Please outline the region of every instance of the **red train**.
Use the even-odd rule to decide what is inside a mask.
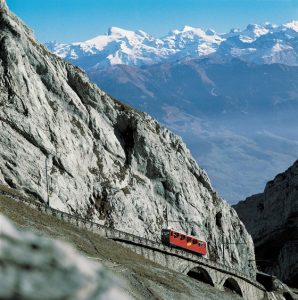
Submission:
[[[186,250],[202,255],[206,255],[207,251],[207,243],[204,241],[199,240],[195,237],[171,230],[172,229],[162,229],[161,237],[162,243],[168,246],[172,246],[185,249]]]

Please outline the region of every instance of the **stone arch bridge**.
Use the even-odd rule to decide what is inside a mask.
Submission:
[[[121,232],[119,236],[115,236],[115,231],[112,236],[106,236],[112,239],[131,249],[135,252],[152,261],[166,267],[178,272],[183,273],[193,278],[211,285],[220,290],[228,289],[236,293],[241,297],[248,300],[266,299],[266,289],[254,279],[229,267],[181,250],[168,247],[164,245],[135,236]]]
[[[247,275],[229,267],[190,253],[178,249],[172,248],[156,242],[121,231],[107,227],[55,209],[49,207],[44,204],[32,201],[14,194],[13,196],[9,193],[0,191],[0,193],[18,202],[22,202],[35,209],[81,228],[86,229],[101,236],[111,239],[129,248],[133,251],[154,262],[173,270],[184,274],[211,285],[220,290],[229,289],[244,299],[250,300],[267,299],[271,298],[269,294],[263,286],[253,278]]]

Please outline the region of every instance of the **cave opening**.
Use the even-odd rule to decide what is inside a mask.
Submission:
[[[115,136],[116,136],[122,147],[125,153],[126,161],[125,159],[125,164],[126,166],[131,164],[132,156],[135,143],[134,134],[135,136],[135,129],[130,119],[127,119],[123,117],[119,118],[118,117],[117,123],[114,129]]]

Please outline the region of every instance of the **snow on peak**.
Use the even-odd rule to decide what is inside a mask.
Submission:
[[[184,32],[190,31],[193,30],[193,27],[186,25],[184,26],[183,27],[181,31]]]
[[[216,35],[216,32],[212,29],[208,28],[205,33],[207,33],[205,34],[210,36],[211,35]]]
[[[185,25],[182,30],[182,32],[185,32],[194,31],[198,28],[194,28],[190,26],[186,25]]]
[[[130,36],[136,34],[132,31],[127,30],[117,27],[110,27],[108,30],[108,35],[111,36],[121,36],[119,37],[126,36]]]
[[[201,37],[205,37],[207,35],[205,31],[204,30],[200,28],[196,28],[189,26],[185,25],[182,29],[181,31],[177,30],[173,31],[177,35],[183,35],[188,34],[186,35],[192,34]]]
[[[285,28],[291,29],[297,32],[298,32],[298,21],[294,21],[287,23],[283,25]]]
[[[176,29],[169,32],[168,36],[166,36],[166,38],[176,36],[184,36],[188,37],[192,36],[196,36],[201,38],[205,38],[209,36],[214,36],[214,35],[218,36],[216,32],[215,31],[211,29],[207,29],[206,31],[201,28],[196,28],[186,25],[180,30]]]
[[[249,24],[246,29],[247,32],[251,32],[254,33],[255,37],[256,35],[257,37],[265,34],[268,33],[269,30],[265,27],[261,25],[255,24]]]
[[[298,38],[298,21],[293,21],[280,26],[267,22],[263,24],[249,24],[244,30],[236,29],[232,29],[228,34],[218,34],[214,30],[197,28],[186,25],[181,29],[176,29],[169,32],[169,34],[162,38],[157,38],[152,36],[141,30],[132,31],[116,27],[109,28],[107,35],[100,35],[87,41],[69,44],[63,44],[55,42],[47,43],[48,48],[57,55],[70,60],[83,61],[81,67],[85,68],[94,67],[99,67],[116,64],[139,65],[145,65],[163,62],[169,62],[187,58],[202,58],[207,56],[214,55],[220,58],[228,59],[232,56],[253,62],[276,62],[288,64],[293,64],[296,56],[298,66],[298,50],[295,42]],[[96,55],[96,62],[93,57],[87,65],[85,65],[88,57]]]
[[[142,30],[138,30],[136,31],[135,32],[135,33],[141,36],[147,38],[151,36]]]
[[[239,33],[241,30],[238,28],[232,28],[230,31],[230,33]]]
[[[246,43],[250,43],[254,41],[258,38],[268,33],[270,31],[269,30],[266,25],[253,24],[249,24],[244,30],[239,30],[241,29],[235,28],[231,29],[229,33],[224,35],[225,38],[236,37],[238,37],[242,42]]]
[[[267,21],[264,23],[264,27],[270,30],[274,29],[278,27],[276,24],[273,24]]]
[[[240,33],[240,37],[241,41],[248,43],[250,43],[254,41],[258,38],[268,33],[269,31],[267,28],[261,25],[255,24],[249,24],[246,28],[245,30]]]

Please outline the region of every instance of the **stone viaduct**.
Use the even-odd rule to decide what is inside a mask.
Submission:
[[[229,289],[244,299],[250,300],[267,299],[272,299],[270,295],[262,285],[254,279],[245,274],[238,271],[227,266],[210,260],[178,249],[172,248],[156,242],[121,231],[107,227],[61,211],[48,207],[47,205],[29,200],[23,197],[0,191],[0,193],[18,202],[22,202],[35,209],[81,228],[86,229],[101,236],[111,239],[139,254],[151,261],[173,270],[184,274],[211,285],[220,290]]]

